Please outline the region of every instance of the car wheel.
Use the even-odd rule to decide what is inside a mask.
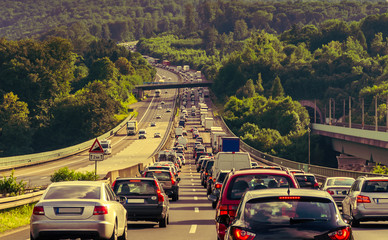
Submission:
[[[169,213],[167,216],[167,224],[170,224],[169,217]]]
[[[212,208],[215,209],[217,205],[217,202],[213,201],[215,202],[212,202]]]
[[[115,222],[112,235],[110,239],[108,240],[118,240],[117,224],[116,222]]]
[[[159,221],[159,227],[161,228],[165,228],[167,225],[168,219],[166,218],[168,218],[167,214],[164,218]]]
[[[207,195],[210,195],[211,193],[211,189],[207,188]]]
[[[40,240],[40,238],[34,238],[30,232],[30,240]]]
[[[123,234],[122,236],[118,237],[118,240],[127,240],[128,239],[127,236],[128,226],[126,222],[125,224]]]
[[[350,211],[351,215],[353,219],[352,222],[351,226],[354,227],[359,227],[360,225],[360,221],[355,218],[351,210]]]

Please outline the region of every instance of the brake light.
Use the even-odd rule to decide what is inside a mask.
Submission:
[[[368,196],[366,196],[358,195],[357,198],[357,203],[371,203],[371,202]]]
[[[161,189],[157,189],[158,201],[159,203],[164,202],[164,197],[160,190]]]
[[[239,240],[251,240],[255,238],[256,234],[249,232],[248,231],[237,228],[233,228],[232,231],[232,232],[234,239]]]
[[[216,183],[215,187],[216,189],[220,189],[222,186],[222,184],[218,183]]]
[[[95,206],[93,213],[93,215],[103,215],[108,214],[108,210],[107,206]]]
[[[171,177],[171,181],[172,185],[175,185],[175,181],[173,177]]]
[[[336,240],[348,240],[350,236],[350,229],[349,227],[345,227],[347,228],[340,229],[336,231],[330,233],[327,235],[331,238],[329,239]]]
[[[315,188],[319,187],[319,183],[316,182],[314,185],[314,187],[317,187]]]
[[[279,197],[279,200],[298,200],[301,198],[297,196],[282,196],[284,197]]]
[[[231,205],[220,205],[219,210],[219,215],[229,215],[231,218],[231,220],[235,217],[237,208],[239,206]]]
[[[327,191],[330,195],[334,195],[334,191],[330,190],[327,190]]]
[[[116,183],[116,179],[112,184],[111,188],[112,188],[113,190]]]
[[[44,215],[45,213],[44,214],[44,210],[43,206],[35,206],[33,210],[33,215]]]

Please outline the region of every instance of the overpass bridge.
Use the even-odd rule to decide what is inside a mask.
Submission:
[[[134,92],[136,93],[138,97],[143,97],[143,92],[146,90],[167,89],[185,88],[204,87],[211,87],[213,83],[214,82],[208,81],[203,81],[199,82],[152,82],[141,85],[139,85],[135,86]]]

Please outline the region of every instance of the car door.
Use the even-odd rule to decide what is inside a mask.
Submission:
[[[351,215],[351,211],[354,207],[357,200],[357,196],[359,192],[360,180],[356,180],[351,187],[348,194],[343,201],[343,205],[342,209],[343,213],[350,215]]]
[[[122,204],[118,201],[117,202],[117,197],[111,188],[106,184],[105,185],[105,194],[110,206],[113,208],[118,220],[118,224],[119,232],[120,234],[122,232],[124,228],[127,223],[127,220],[126,211]]]

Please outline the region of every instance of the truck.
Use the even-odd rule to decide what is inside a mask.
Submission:
[[[219,132],[213,132],[211,135],[211,145],[213,154],[217,154],[215,153],[219,152],[218,145],[218,140],[220,139],[221,141],[222,137],[226,137],[227,135],[226,133],[222,131],[217,131]]]
[[[237,137],[222,137],[221,140],[222,141],[221,146],[221,151],[224,152],[239,152],[240,150],[240,139]]]
[[[189,65],[184,65],[183,67],[183,71],[189,71],[190,69]]]
[[[209,97],[209,89],[205,88],[207,89],[204,89],[204,97],[207,98]]]
[[[213,127],[214,122],[213,118],[205,118],[204,122],[205,121],[204,125],[205,131],[208,131],[206,132],[210,131],[211,127]]]
[[[131,120],[127,122],[127,135],[136,135],[138,131],[138,124],[136,120]]]
[[[182,70],[182,66],[177,66],[176,69],[177,67],[177,71],[181,71]]]
[[[175,129],[175,138],[177,138],[183,135],[183,128],[182,127],[178,127],[176,128]]]
[[[212,168],[212,176],[216,176],[218,172],[223,170],[228,171],[233,170],[231,169],[239,170],[245,168],[251,168],[251,159],[249,153],[245,152],[219,152],[215,155],[214,160],[214,164]]]
[[[155,92],[155,97],[160,97],[161,95],[161,90],[160,89],[156,89]]]

